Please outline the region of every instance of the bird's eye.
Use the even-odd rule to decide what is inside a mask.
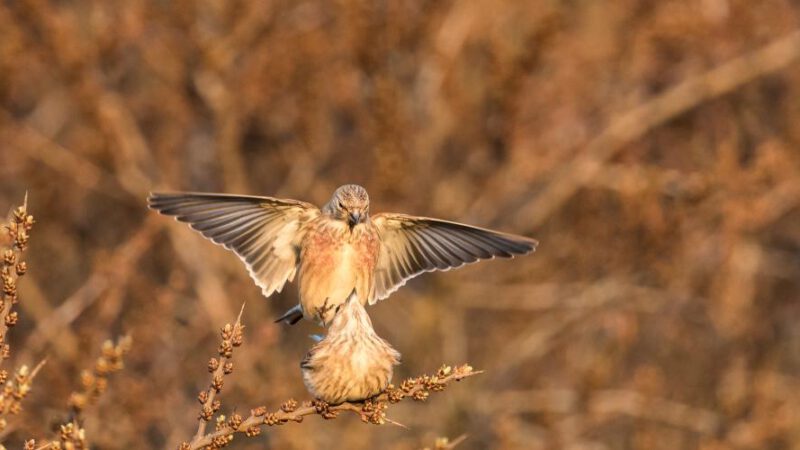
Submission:
[[[340,209],[344,209],[344,206],[342,202],[340,201],[338,202],[338,206]]]

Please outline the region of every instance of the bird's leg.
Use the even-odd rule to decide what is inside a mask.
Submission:
[[[326,319],[327,314],[330,310],[336,307],[333,305],[329,305],[329,298],[326,298],[323,304],[317,311],[317,316],[319,320],[323,325],[324,327],[328,327],[328,323]]]

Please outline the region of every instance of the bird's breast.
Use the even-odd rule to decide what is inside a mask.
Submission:
[[[346,223],[337,220],[323,219],[311,228],[305,238],[302,246],[299,279],[301,302],[307,315],[313,315],[312,310],[321,307],[327,299],[329,306],[341,304],[355,288],[362,303],[366,300],[372,280],[372,274],[376,264],[380,245],[376,232],[365,224],[358,225],[351,230]]]

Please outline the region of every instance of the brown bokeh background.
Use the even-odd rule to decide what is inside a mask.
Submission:
[[[354,417],[269,428],[258,439],[237,438],[231,447],[296,449],[359,448],[412,449],[432,445],[434,437],[467,434],[463,449],[800,449],[800,70],[799,5],[785,0],[565,1],[403,1],[399,2],[247,1],[18,1],[0,3],[0,209],[19,204],[26,190],[36,223],[27,257],[30,269],[21,287],[20,325],[11,332],[15,365],[49,359],[8,442],[44,437],[63,419],[67,397],[105,339],[128,331],[136,340],[124,371],[115,377],[101,403],[87,413],[86,430],[95,448],[172,448],[195,432],[196,394],[209,380],[204,366],[217,347],[217,331],[245,303],[246,340],[222,396],[224,412],[306,398],[297,365],[318,329],[307,323],[289,329],[271,321],[297,299],[293,285],[270,300],[263,299],[236,257],[175,222],[145,210],[148,190],[192,190],[273,195],[323,203],[338,185],[354,181],[369,188],[374,211],[395,211],[457,220],[537,237],[542,243],[534,256],[422,276],[370,310],[377,330],[404,354],[398,378],[433,371],[442,363],[469,363],[487,373],[460,383],[422,404],[393,406],[389,416],[411,428],[367,426]]]

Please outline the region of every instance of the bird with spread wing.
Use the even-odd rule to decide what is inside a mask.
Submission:
[[[281,290],[286,283],[298,277],[300,302],[279,319],[293,324],[305,317],[326,326],[352,293],[363,304],[373,304],[389,296],[409,279],[427,271],[446,270],[481,260],[527,254],[534,251],[538,243],[533,239],[444,220],[391,213],[369,214],[369,196],[362,186],[351,184],[339,187],[321,209],[309,203],[289,199],[209,193],[152,193],[148,200],[150,208],[188,224],[207,238],[236,253],[245,264],[251,276],[266,297]]]

